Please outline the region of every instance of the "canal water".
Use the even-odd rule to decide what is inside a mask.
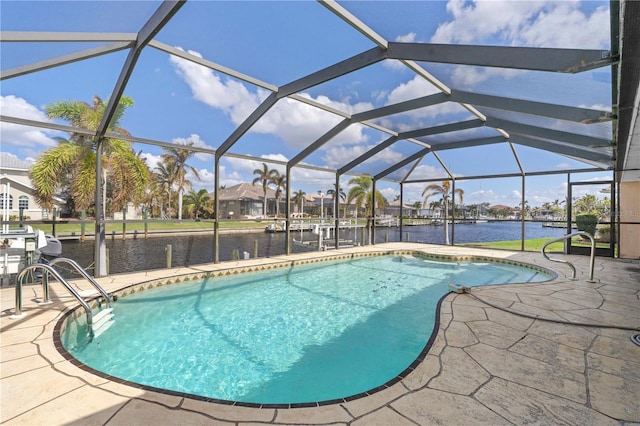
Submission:
[[[167,246],[171,245],[172,256],[171,263],[172,267],[197,265],[213,262],[213,235],[189,235],[184,233],[169,236],[142,238],[114,239],[108,238],[106,244],[109,251],[109,273],[121,273],[165,268],[167,264]],[[241,259],[246,255],[253,258],[256,243],[258,247],[258,257],[273,257],[285,254],[285,233],[258,233],[220,234],[219,239],[220,248],[219,253],[220,261],[234,260],[235,250]],[[520,240],[521,222],[489,222],[473,224],[460,224],[455,226],[455,243]],[[94,241],[63,241],[63,257],[71,258],[91,272],[94,259]],[[408,235],[409,241],[438,244],[444,244],[444,226],[403,226],[403,241]],[[292,232],[292,251],[296,253],[317,250],[318,236],[310,232]],[[525,239],[558,237],[565,234],[566,230],[562,228],[546,228],[540,223],[525,223]],[[376,231],[376,242],[381,243],[385,241],[393,242],[401,240],[398,227],[378,227]],[[362,244],[363,236],[362,227],[348,232],[340,232],[340,239],[348,244]],[[298,243],[302,239],[306,244]]]

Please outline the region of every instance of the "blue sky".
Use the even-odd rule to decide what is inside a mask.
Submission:
[[[188,1],[155,39],[273,86],[285,84],[374,47],[373,43],[316,1],[256,2]],[[609,49],[609,1],[447,1],[339,2],[343,7],[388,41],[598,49]],[[143,52],[124,93],[135,100],[121,125],[136,137],[217,148],[270,92],[262,88],[148,47]],[[566,105],[611,110],[610,72],[608,67],[573,75],[422,63],[423,67],[449,88]],[[109,98],[127,53],[123,51],[2,81],[0,107],[3,115],[46,121],[44,106],[58,100],[82,100],[89,103],[94,95]],[[292,99],[283,99],[234,145],[230,152],[257,157],[255,162],[226,157],[221,161],[220,182],[228,186],[253,180],[252,170],[261,166],[261,157],[287,161],[340,121],[340,117]],[[161,4],[156,1],[43,1],[0,1],[2,31],[53,31],[136,32]],[[385,61],[303,91],[299,95],[349,113],[364,111],[437,92],[436,88],[398,62]],[[521,182],[519,178],[464,181],[464,177],[520,171],[507,143],[494,146],[440,152],[440,159],[457,176],[467,204],[482,202],[515,206],[520,203]],[[309,165],[338,168],[389,136],[367,126],[353,125],[304,161]],[[53,139],[64,134],[0,122],[0,149],[28,162],[56,143]],[[2,43],[0,57],[3,70],[98,46],[99,43],[46,43]],[[447,103],[375,121],[396,132],[475,118],[458,104]],[[591,167],[583,162],[532,148],[515,146],[525,171],[560,170]],[[565,174],[527,179],[526,198],[532,206],[565,198],[567,182]],[[332,173],[294,168],[292,190],[302,189],[310,194],[331,189],[335,179]],[[421,148],[403,140],[353,171],[376,173]],[[213,190],[213,157],[200,153],[189,163],[200,171],[201,181],[192,178],[193,188]],[[412,179],[445,178],[443,166],[430,154],[413,170]],[[429,143],[486,136],[487,128],[434,136]],[[581,133],[585,130],[561,123],[508,115],[504,118]],[[143,152],[151,169],[160,160],[161,148],[137,143],[133,148]],[[421,200],[422,183],[406,186],[403,197],[409,202]],[[380,182],[377,186],[390,201],[399,193],[399,184]],[[588,133],[611,137],[611,124],[589,124]],[[611,179],[610,172],[573,175],[575,181]],[[349,175],[341,183],[346,189]]]

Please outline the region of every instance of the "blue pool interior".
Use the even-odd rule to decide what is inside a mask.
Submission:
[[[86,326],[80,320],[69,323],[61,339],[66,349],[78,360],[96,370],[135,383],[212,399],[259,404],[309,403],[345,398],[374,389],[396,378],[422,353],[434,330],[438,302],[453,282],[467,286],[544,281],[552,278],[550,274],[509,264],[484,261],[447,261],[410,255],[394,255],[325,262],[184,282],[158,287],[123,297],[113,304],[115,324],[89,344],[84,341]]]

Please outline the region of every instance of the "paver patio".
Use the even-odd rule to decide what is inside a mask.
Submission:
[[[448,424],[566,424],[595,425],[640,423],[640,348],[630,340],[632,335],[640,333],[640,260],[596,259],[595,283],[588,283],[588,257],[560,256],[577,264],[578,280],[570,280],[568,267],[544,260],[540,254],[403,243],[390,243],[365,247],[281,257],[110,276],[97,280],[110,292],[134,283],[167,276],[242,266],[266,264],[287,260],[367,251],[418,250],[433,254],[474,254],[526,262],[555,270],[559,276],[551,282],[474,288],[470,294],[449,294],[441,304],[439,329],[433,345],[424,361],[402,381],[367,397],[320,407],[283,409],[231,406],[149,391],[99,377],[77,367],[63,357],[54,347],[53,329],[65,310],[78,304],[56,283],[51,286],[53,305],[39,306],[36,301],[42,297],[40,285],[24,286],[23,318],[13,319],[15,292],[13,287],[1,288],[0,346],[1,420],[3,424],[51,425],[58,424],[195,424],[246,425],[250,424],[413,425]]]

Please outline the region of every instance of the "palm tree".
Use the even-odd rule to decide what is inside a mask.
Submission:
[[[367,218],[367,229],[370,231],[373,222],[372,217],[377,207],[383,206],[386,204],[386,200],[382,194],[378,191],[375,192],[374,199],[375,197],[374,206],[371,202],[372,194],[371,194],[373,183],[371,176],[358,176],[350,179],[348,183],[350,185],[356,185],[349,189],[347,200],[347,204],[351,204],[351,202],[355,200],[356,213],[364,206],[364,213]],[[371,232],[369,232],[369,243],[371,243]]]
[[[560,205],[565,203],[566,200],[563,200],[555,199],[552,204],[552,208],[554,217],[554,219],[557,218],[562,210],[560,207]]]
[[[272,181],[272,178],[277,171],[278,170],[273,169],[269,169],[267,163],[262,163],[263,167],[262,169],[258,168],[253,170],[253,174],[258,175],[252,182],[252,186],[259,182],[263,183],[262,184],[264,196],[263,207],[263,215],[266,216],[267,214],[267,189],[269,185]]]
[[[424,196],[424,203],[427,204],[429,198],[433,196],[440,196],[444,206],[444,222],[445,244],[449,246],[449,238],[447,218],[451,196],[451,186],[449,181],[443,181],[441,185],[435,184],[431,184],[425,187],[422,192],[422,196]],[[464,191],[461,189],[456,189],[454,196],[457,194],[461,204],[463,201]]]
[[[53,205],[53,197],[67,186],[77,209],[86,210],[95,202],[96,182],[96,169],[98,141],[84,134],[71,133],[69,139],[60,141],[58,145],[43,152],[37,159],[30,171],[31,181],[35,189],[34,194],[39,204],[46,209]],[[117,211],[123,208],[129,201],[138,202],[143,200],[150,177],[149,170],[144,160],[137,155],[128,141],[112,138],[104,138],[102,142],[102,161],[104,170],[108,173],[111,192],[111,211]],[[97,131],[107,106],[98,96],[94,96],[92,105],[79,101],[63,101],[55,102],[46,107],[48,118],[64,119],[76,127]],[[121,96],[107,131],[129,136],[128,132],[120,127],[120,122],[127,108],[133,105],[133,100],[126,96]]]
[[[300,209],[300,213],[302,219],[303,216],[303,205],[306,198],[306,193],[302,190],[300,189],[294,194],[293,199],[294,203],[299,203]]]
[[[163,218],[171,216],[172,208],[171,204],[173,189],[173,184],[175,180],[176,170],[176,164],[165,160],[158,164],[154,169],[153,179],[151,189],[154,198],[156,198],[161,204],[161,217]],[[164,208],[165,202],[167,206],[166,213]]]
[[[185,195],[185,199],[187,206],[187,210],[191,215],[192,218],[199,219],[206,211],[207,203],[210,199],[209,192],[205,189],[201,189],[197,192],[192,190],[187,194]]]
[[[422,202],[418,201],[415,201],[412,206],[416,213],[416,217],[420,216],[419,215],[419,213],[422,208]]]
[[[279,198],[281,197],[283,190],[286,190],[287,180],[285,175],[280,174],[277,170],[273,170],[273,174],[270,180],[276,187],[275,193],[276,205],[276,218],[279,214]]]
[[[523,218],[526,218],[528,215],[531,209],[528,200],[525,200],[524,203],[519,203],[518,206],[520,206],[521,210],[521,214]]]
[[[168,165],[170,165],[174,173],[174,179],[172,183],[177,186],[178,196],[178,220],[182,220],[182,214],[183,194],[185,189],[191,187],[191,182],[185,178],[188,171],[190,171],[198,180],[200,179],[198,170],[187,164],[187,161],[196,153],[186,148],[171,147],[171,148],[163,147],[166,153],[161,155]],[[193,146],[193,142],[186,145],[189,146]]]
[[[342,187],[338,185],[338,189],[336,191],[336,185],[334,182],[333,188],[328,190],[327,191],[327,195],[333,196],[332,197],[334,207],[336,203],[336,196],[340,197],[339,198],[338,203],[338,207],[339,207],[339,202],[340,199],[344,201],[345,201],[347,196]],[[346,209],[345,207],[344,215],[346,218]],[[339,208],[335,210],[339,213]]]
[[[431,211],[431,217],[433,218],[435,210],[437,209],[437,210],[441,211],[442,207],[442,202],[440,201],[433,201],[429,203],[429,208]]]

